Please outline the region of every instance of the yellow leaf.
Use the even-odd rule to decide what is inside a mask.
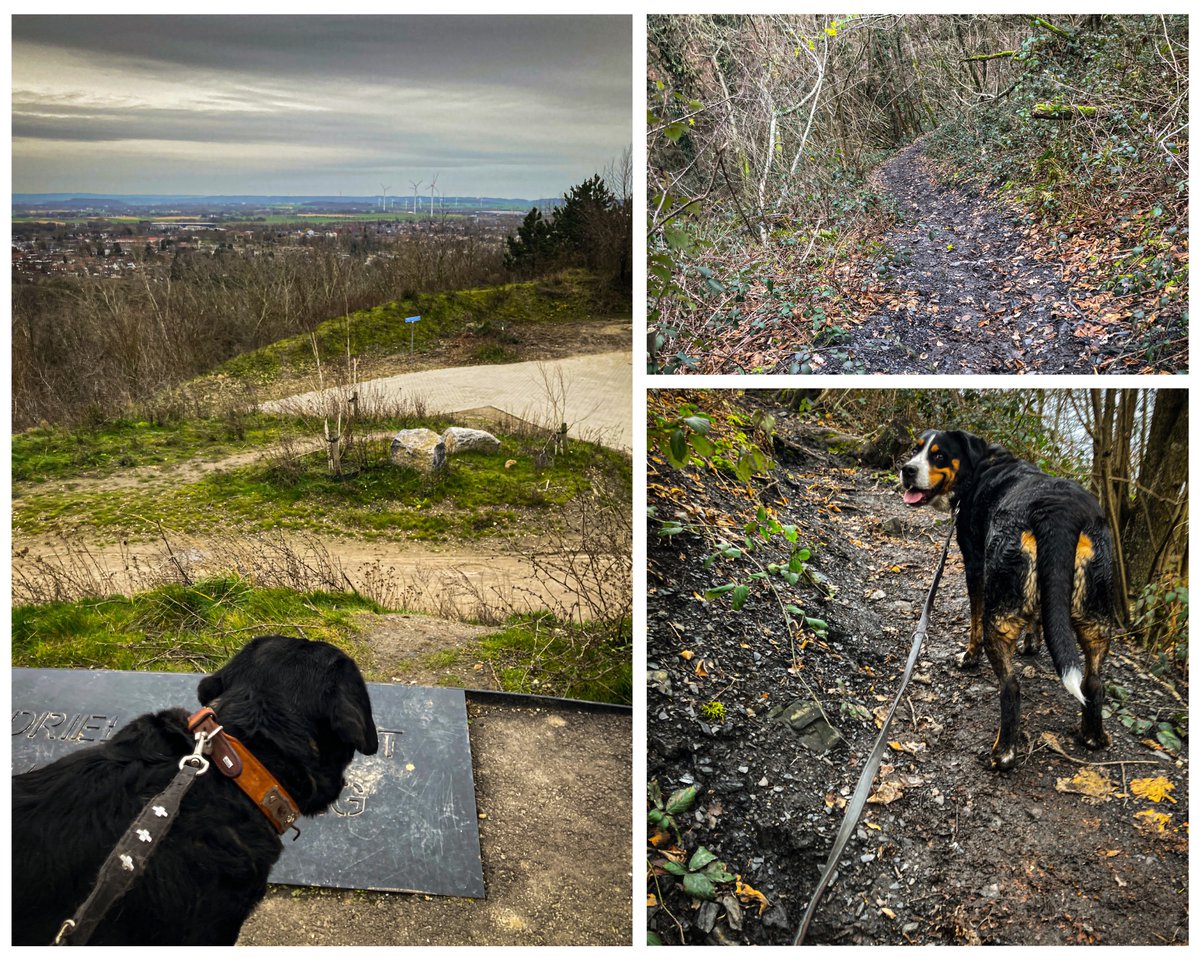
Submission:
[[[1169,794],[1175,786],[1163,776],[1153,778],[1138,778],[1130,781],[1130,789],[1136,797],[1154,802],[1161,802],[1165,800],[1172,803],[1177,803],[1176,799]]]
[[[1115,795],[1115,788],[1111,781],[1101,773],[1091,768],[1084,768],[1071,778],[1057,778],[1056,788],[1059,792],[1078,794],[1091,802],[1099,802],[1110,799]]]
[[[657,906],[658,902],[655,893],[650,893],[647,897],[647,901],[646,905],[648,908]]]
[[[1138,812],[1134,815],[1134,819],[1138,826],[1155,830],[1160,833],[1165,833],[1167,823],[1171,820],[1171,815],[1151,809],[1147,809]]]
[[[874,830],[879,831],[882,829],[880,825],[868,821],[864,823],[868,828]]]
[[[882,914],[893,920],[896,919],[896,913],[890,908],[885,907],[880,910],[881,914]]]
[[[649,837],[648,841],[653,847],[658,848],[664,843],[669,842],[671,838],[670,833],[663,830],[657,830],[654,834]]]
[[[738,898],[747,903],[751,900],[756,900],[759,904],[759,915],[761,916],[769,904],[768,900],[761,892],[742,882],[740,875],[736,877],[735,893]]]
[[[694,657],[694,652],[690,650],[684,650],[680,652],[680,656],[686,661],[690,661]]]

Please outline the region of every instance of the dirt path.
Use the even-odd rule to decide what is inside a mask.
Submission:
[[[529,560],[534,553],[554,567],[544,551],[562,549],[559,541],[544,546],[527,538],[518,543],[454,545],[438,549],[423,545],[305,534],[295,538],[306,561],[332,578],[331,586],[347,581],[390,606],[445,617],[489,620],[498,615],[540,609],[567,610],[588,600],[568,579],[555,579]],[[360,389],[378,396],[418,395],[431,412],[455,413],[463,425],[480,426],[526,422],[546,402],[569,424],[571,435],[629,450],[631,439],[631,354],[611,351],[514,364],[423,372],[365,382]],[[169,544],[161,540],[97,545],[38,537],[13,539],[14,593],[22,603],[22,585],[59,579],[65,584],[93,584],[109,592],[132,593],[178,577],[182,567],[193,577],[229,569],[261,570],[270,560],[270,545],[255,537],[246,540],[209,531],[183,534],[171,532]],[[199,459],[22,486],[12,501],[17,510],[23,497],[50,492],[96,493],[136,489],[147,495],[270,458],[277,448],[268,447],[211,459]],[[303,408],[315,397],[311,393],[263,406]]]
[[[1062,266],[1028,247],[1012,212],[983,197],[936,182],[917,142],[889,159],[877,172],[882,190],[895,199],[902,219],[882,240],[889,254],[874,265],[870,315],[851,330],[847,354],[869,373],[1005,374],[1020,373],[1091,373],[1107,357],[1119,350],[1128,330],[1108,329],[1100,339],[1093,324],[1087,337],[1082,335],[1091,318],[1076,304],[1077,295],[1062,278]],[[832,363],[828,372],[839,372]]]
[[[630,716],[563,708],[534,708],[468,703],[486,899],[473,899],[274,887],[244,926],[239,945],[629,945],[632,941],[630,850],[630,809],[632,756]]]
[[[937,514],[905,508],[892,482],[815,450],[805,457],[777,449],[782,462],[763,501],[799,528],[815,579],[835,589],[828,600],[806,579],[783,597],[830,625],[826,641],[809,634],[790,643],[779,604],[759,583],[739,614],[725,598],[703,603],[704,590],[753,570],[732,560],[703,567],[712,544],[697,536],[649,537],[648,664],[648,772],[667,794],[690,784],[700,787],[694,808],[680,820],[685,855],[703,845],[767,900],[761,912],[750,897],[707,904],[685,896],[669,874],[649,881],[661,904],[650,910],[649,924],[666,942],[790,944],[841,821],[841,812],[877,733],[875,721],[895,690],[944,531]],[[961,561],[953,546],[928,639],[890,734],[874,803],[867,805],[808,933],[810,944],[1186,943],[1188,918],[1188,776],[1186,748],[1176,757],[1131,730],[1140,722],[1180,721],[1188,697],[1152,677],[1141,651],[1117,641],[1104,669],[1114,716],[1105,723],[1114,743],[1091,756],[1074,739],[1079,707],[1065,694],[1044,652],[1024,662],[1022,680],[1024,746],[1016,770],[1003,776],[988,769],[987,756],[998,719],[998,694],[990,670],[965,675],[955,663],[967,635],[968,615]],[[714,479],[672,473],[652,495],[660,516],[704,516],[737,530],[754,514],[743,493]],[[798,732],[770,712],[815,711],[815,700],[840,738],[828,749],[801,741],[822,724]],[[1171,800],[1141,800],[1131,789],[1133,779],[1155,777],[1172,783]],[[1107,765],[1076,764],[1051,750],[1045,735],[1054,736],[1069,755]],[[786,543],[762,554],[761,562],[787,563]],[[1103,799],[1066,791],[1087,789],[1082,770]]]
[[[179,582],[182,570],[192,580],[236,569],[256,582],[288,582],[288,570],[307,583],[324,583],[326,589],[343,589],[350,585],[389,607],[454,619],[493,622],[508,615],[546,609],[564,611],[587,601],[586,590],[568,578],[546,577],[546,567],[564,571],[570,557],[546,554],[536,543],[502,546],[449,546],[444,548],[313,535],[246,537],[172,534],[169,541],[128,542],[99,546],[41,537],[13,541],[12,575],[14,602],[36,602],[54,596],[130,594],[167,582]]]

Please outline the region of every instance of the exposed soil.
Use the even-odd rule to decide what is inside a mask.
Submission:
[[[558,562],[546,551],[561,548],[561,541],[524,539],[521,543],[435,546],[308,535],[273,538],[171,533],[169,546],[161,540],[89,546],[73,540],[39,537],[16,541],[12,567],[15,599],[20,603],[57,595],[70,596],[97,592],[129,595],[168,582],[179,582],[182,570],[192,580],[229,571],[232,567],[261,582],[286,581],[291,570],[307,582],[323,581],[329,590],[353,587],[389,606],[446,617],[485,620],[538,609],[568,609],[577,603],[588,604],[569,583],[545,578],[528,558],[537,553],[545,564]]]
[[[950,373],[955,374],[1094,373],[1121,352],[1131,333],[1127,325],[1115,323],[1100,328],[1079,301],[1087,297],[1064,280],[1063,266],[1025,241],[1016,213],[987,198],[937,181],[923,155],[920,140],[885,162],[876,172],[881,190],[895,199],[901,220],[881,239],[887,252],[876,264],[863,322],[851,328],[840,347],[868,373]],[[832,362],[819,372],[843,372]]]
[[[755,568],[743,558],[703,566],[716,535],[648,536],[648,779],[657,779],[664,796],[694,783],[700,789],[692,809],[680,816],[681,842],[660,840],[649,861],[688,860],[701,845],[767,900],[764,905],[724,884],[712,903],[686,897],[677,878],[656,869],[647,882],[658,903],[649,910],[648,927],[668,943],[790,944],[799,926],[864,761],[899,679],[945,532],[945,515],[904,507],[894,480],[800,442],[788,449],[777,444],[772,479],[752,492],[719,474],[650,469],[650,499],[660,517],[702,524],[738,542],[759,501],[801,531],[799,543],[812,549],[811,574],[776,600],[759,580],[740,613],[732,610],[729,594],[705,602],[705,589],[748,577]],[[1140,720],[1186,722],[1186,678],[1156,679],[1141,651],[1118,639],[1104,667],[1110,705],[1121,712],[1105,723],[1113,745],[1091,755],[1075,740],[1079,708],[1059,683],[1044,651],[1022,662],[1022,751],[1015,771],[999,775],[986,764],[998,718],[998,693],[990,669],[967,675],[955,663],[967,636],[968,612],[960,555],[953,544],[927,641],[891,728],[873,803],[867,805],[805,940],[814,944],[1151,944],[1188,942],[1187,742],[1177,757],[1123,725]],[[830,748],[802,744],[821,722],[798,734],[770,711],[814,702],[840,735]],[[792,603],[828,623],[827,640],[806,632],[789,638],[780,602]],[[1172,801],[1134,797],[1131,781],[1152,776],[1170,780]],[[789,545],[779,535],[756,552],[762,563],[787,563]],[[1065,791],[1080,771],[1090,771],[1105,800]],[[1142,810],[1169,816],[1160,832]],[[1047,735],[1081,763],[1054,752]],[[781,418],[776,430],[787,437],[792,423]],[[1129,692],[1121,702],[1114,697],[1113,684]]]
[[[468,702],[468,708],[486,899],[472,899],[275,887],[244,925],[239,945],[629,945],[632,941],[632,879],[630,871],[631,724],[629,715],[560,708],[530,708]]]

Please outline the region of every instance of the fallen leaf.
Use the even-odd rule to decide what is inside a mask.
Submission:
[[[671,837],[670,833],[660,829],[649,837],[649,844],[657,849],[664,843],[669,841]]]
[[[875,793],[868,798],[867,802],[882,805],[888,805],[903,796],[903,787],[899,780],[890,780],[879,784]]]
[[[1167,824],[1171,819],[1171,815],[1147,808],[1134,814],[1135,826],[1160,833],[1165,833]]]
[[[1102,802],[1110,799],[1116,795],[1116,790],[1111,781],[1101,773],[1091,768],[1084,768],[1071,778],[1058,778],[1056,782],[1056,788],[1059,792],[1080,795],[1088,802]]]
[[[1174,789],[1174,785],[1164,777],[1156,777],[1154,778],[1138,778],[1130,781],[1130,789],[1136,797],[1154,802],[1161,802],[1165,800],[1172,803],[1177,801],[1169,793]]]
[[[744,902],[748,903],[751,900],[756,900],[759,904],[758,913],[760,917],[769,905],[768,901],[764,894],[747,884],[743,883],[739,874],[736,878],[735,895]]]

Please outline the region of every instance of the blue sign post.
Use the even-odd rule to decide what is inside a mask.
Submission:
[[[410,355],[414,352],[415,340],[415,323],[419,321],[422,318],[418,315],[411,317],[405,318],[405,323],[412,325],[410,328]]]

